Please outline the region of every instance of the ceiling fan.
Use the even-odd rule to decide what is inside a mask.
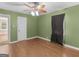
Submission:
[[[38,16],[47,12],[46,7],[45,9],[45,4],[44,4],[40,2],[28,2],[21,4],[15,3],[11,3],[9,4],[19,6],[23,5],[30,8],[32,10],[29,10],[31,14],[31,15],[36,16]],[[28,11],[26,10],[28,9],[24,10],[24,11]]]

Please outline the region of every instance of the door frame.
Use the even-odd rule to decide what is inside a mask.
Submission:
[[[53,25],[52,27],[53,23],[52,24],[53,20],[52,17],[54,16],[58,16],[63,15],[63,21],[62,26],[63,24],[62,29],[63,32],[62,39],[64,34],[64,28],[63,30],[64,26],[63,28],[64,24],[65,13],[61,13],[63,14],[53,15],[51,18],[51,23],[52,25],[51,26],[53,31]],[[64,39],[62,43],[63,44],[59,43],[57,44],[63,45],[64,43]],[[52,43],[52,38],[53,32],[52,30],[51,41]],[[57,43],[57,42],[56,41],[56,43]]]
[[[11,33],[11,27],[10,18],[11,20],[10,15],[6,14],[4,14],[0,13],[0,16],[7,17],[8,19],[8,41],[11,42],[10,31]]]
[[[17,16],[17,40],[15,41],[23,41],[21,40],[19,40],[18,37],[18,17],[22,17],[26,18],[26,23],[25,21],[26,25],[26,38],[24,39],[23,40],[27,39],[27,17],[23,16]]]

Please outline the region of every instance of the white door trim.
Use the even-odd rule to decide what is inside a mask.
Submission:
[[[8,17],[8,40],[10,43],[11,39],[10,41],[11,38],[10,38],[11,26],[10,19],[10,15],[6,14],[4,14],[0,13],[0,16],[7,17]]]

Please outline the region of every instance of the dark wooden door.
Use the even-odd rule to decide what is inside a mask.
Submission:
[[[52,29],[51,42],[55,42],[59,44],[63,45],[63,25],[64,15],[66,14],[62,14],[58,15],[52,16]]]

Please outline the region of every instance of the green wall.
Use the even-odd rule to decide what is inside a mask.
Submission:
[[[63,34],[64,38],[64,43],[74,46],[79,47],[79,5],[75,6],[61,10],[54,12],[44,15],[38,17],[38,36],[39,36],[49,39],[51,38],[51,16],[57,15],[60,14],[65,13],[64,24],[63,23],[64,27],[63,25],[64,29],[63,27],[64,31],[64,36]]]
[[[61,10],[54,12],[48,14],[35,17],[30,15],[23,14],[16,12],[14,12],[6,10],[0,9],[0,14],[6,14],[10,15],[11,27],[10,26],[11,30],[11,33],[10,31],[11,37],[11,41],[16,41],[17,39],[17,24],[16,26],[17,22],[17,16],[23,16],[27,17],[27,35],[28,39],[30,37],[38,36],[46,38],[50,40],[51,36],[51,16],[57,15],[60,14],[65,13],[64,24],[63,23],[64,27],[63,25],[64,32],[64,36],[63,34],[64,38],[64,43],[67,44],[77,47],[79,47],[79,5],[77,6],[75,6]]]
[[[37,34],[37,17],[34,17],[30,15],[27,15],[16,12],[8,11],[9,10],[0,9],[0,14],[6,14],[10,15],[10,20],[11,26],[10,24],[11,28],[10,26],[11,30],[10,35],[11,33],[10,37],[11,35],[10,39],[11,38],[10,40],[12,41],[16,41],[17,39],[17,16],[23,16],[27,18],[27,35],[28,39],[30,37],[36,36]]]

